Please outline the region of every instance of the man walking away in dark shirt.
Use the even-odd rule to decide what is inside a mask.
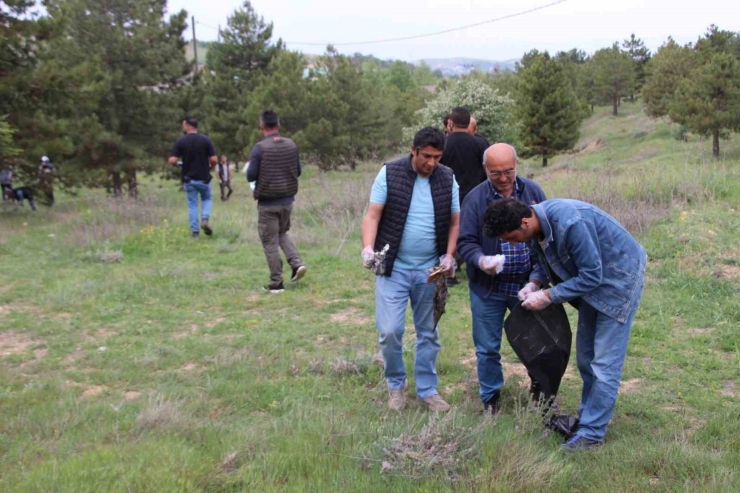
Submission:
[[[264,288],[271,293],[276,294],[284,291],[282,268],[282,260],[278,249],[282,249],[292,270],[291,283],[303,278],[307,270],[294,243],[288,234],[293,203],[298,189],[298,177],[302,174],[298,149],[293,141],[279,135],[279,117],[273,110],[266,110],[260,114],[260,128],[264,138],[251,150],[247,175],[248,182],[257,182],[253,194],[258,203],[258,230],[270,271],[270,284]]]
[[[440,162],[452,169],[456,180],[459,185],[460,204],[463,204],[466,196],[474,188],[488,179],[482,165],[485,150],[472,134],[467,133],[470,124],[471,116],[467,109],[460,107],[456,107],[449,113],[448,129],[450,133],[446,136],[445,148]],[[460,282],[455,276],[447,279],[448,285],[456,285]],[[456,258],[459,271],[465,261],[458,254]]]
[[[489,141],[483,136],[478,133],[478,129],[477,120],[471,116],[470,123],[467,130],[469,134],[473,135],[473,136],[482,148],[484,152],[490,147]]]
[[[487,179],[482,167],[484,150],[475,138],[467,132],[471,116],[467,109],[460,107],[455,107],[450,114],[450,121],[451,133],[446,137],[445,149],[440,162],[452,169],[460,188],[460,199],[462,204],[466,195],[475,187]]]
[[[221,195],[221,200],[224,201],[228,200],[233,192],[231,185],[231,171],[230,164],[226,156],[222,155],[216,169],[220,187]],[[228,194],[224,194],[226,189],[228,189]]]
[[[198,122],[195,117],[189,116],[181,124],[185,134],[176,141],[168,161],[173,166],[178,165],[178,161],[182,160],[182,179],[187,197],[191,234],[192,238],[199,238],[198,209],[198,197],[200,196],[202,206],[200,227],[209,236],[213,233],[209,223],[212,206],[211,176],[210,171],[217,163],[217,157],[214,145],[210,138],[197,132]]]

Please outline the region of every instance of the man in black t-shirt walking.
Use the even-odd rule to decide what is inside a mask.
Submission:
[[[467,131],[472,117],[468,110],[462,107],[456,107],[449,113],[448,127],[449,133],[446,138],[445,147],[440,163],[445,165],[452,169],[459,187],[460,204],[462,205],[466,196],[474,188],[488,179],[483,167],[483,157],[485,150],[477,139]],[[458,254],[457,259],[458,271],[462,268],[464,261]],[[459,280],[455,277],[449,277],[448,285],[458,284]]]
[[[483,154],[485,150],[475,137],[467,132],[472,117],[466,108],[456,107],[449,114],[449,127],[450,132],[446,139],[445,148],[440,162],[452,169],[460,189],[460,199],[461,205],[468,192],[487,179],[483,166]]]
[[[198,210],[198,196],[200,196],[202,207],[200,226],[207,235],[212,235],[212,230],[209,223],[212,205],[211,176],[210,171],[217,163],[217,157],[214,145],[210,138],[197,132],[198,123],[196,118],[189,116],[183,120],[182,125],[185,134],[176,141],[169,159],[170,165],[177,165],[178,161],[182,160],[182,179],[187,196],[191,234],[193,238],[199,237]]]

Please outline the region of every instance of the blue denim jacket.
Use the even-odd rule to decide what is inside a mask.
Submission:
[[[553,302],[562,303],[580,298],[597,310],[624,324],[629,314],[638,306],[647,260],[646,250],[616,220],[595,206],[576,200],[554,199],[532,206],[542,226],[544,238],[543,242],[532,241],[532,250],[544,256],[552,271],[563,281],[548,290]]]
[[[484,272],[478,267],[480,258],[485,255],[496,255],[499,250],[499,239],[483,236],[484,217],[487,206],[495,200],[494,191],[489,181],[487,180],[474,188],[465,198],[462,206],[460,232],[457,244],[458,253],[465,260],[470,289],[480,298],[487,299],[491,296],[495,277]],[[546,200],[545,194],[540,186],[532,180],[516,176],[517,186],[521,192],[521,200],[528,204],[535,204]],[[532,255],[532,264],[534,269],[530,276],[530,280],[538,280],[543,285],[547,283],[547,277],[542,266],[537,261],[536,255]]]

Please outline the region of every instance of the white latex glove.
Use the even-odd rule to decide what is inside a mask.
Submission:
[[[374,249],[370,246],[367,246],[363,249],[361,254],[363,262],[363,267],[367,269],[371,269],[374,265],[375,257]]]
[[[454,257],[448,254],[446,254],[440,257],[440,265],[443,269],[443,274],[448,277],[454,277],[455,271],[457,266]]]
[[[500,273],[503,269],[505,261],[505,255],[495,255],[493,256],[482,256],[479,261],[479,268],[485,272],[490,275],[494,275]]]
[[[519,300],[524,301],[528,295],[536,291],[540,291],[540,287],[535,283],[529,282],[518,292],[518,296]]]
[[[547,290],[539,290],[531,293],[527,296],[522,305],[525,309],[537,311],[542,310],[548,306],[552,303]]]

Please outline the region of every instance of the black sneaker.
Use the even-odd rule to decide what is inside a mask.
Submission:
[[[272,287],[268,285],[262,287],[266,291],[267,291],[272,294],[278,294],[284,292],[285,288],[284,289],[284,285],[282,282],[276,287]]]
[[[291,282],[295,282],[302,278],[306,274],[307,270],[307,267],[303,265],[300,266],[292,269],[292,271]]]
[[[597,448],[603,445],[604,441],[590,439],[580,435],[576,434],[570,438],[567,442],[560,446],[560,449],[567,452],[575,452],[588,449]]]
[[[213,231],[209,225],[209,219],[205,218],[201,220],[201,227],[207,236],[208,236],[212,235]]]
[[[195,231],[194,231],[192,232],[191,233],[191,239],[195,239],[199,238],[199,232]]]
[[[484,416],[493,416],[497,414],[500,410],[500,402],[499,404],[500,397],[500,393],[496,392],[488,401],[484,402],[484,408],[483,412]]]

